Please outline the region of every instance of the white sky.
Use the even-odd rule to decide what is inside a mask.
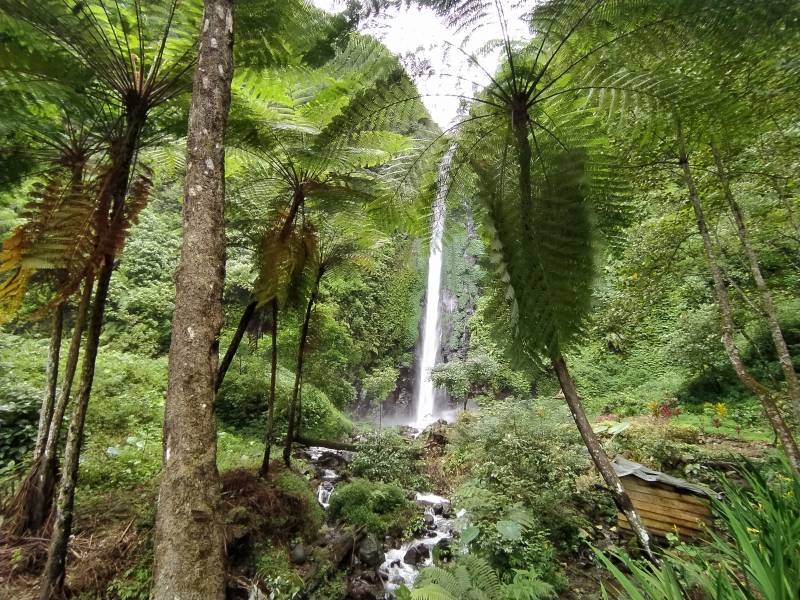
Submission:
[[[360,24],[359,31],[378,37],[392,52],[399,55],[423,96],[423,100],[435,121],[445,130],[455,122],[461,100],[454,95],[472,96],[477,90],[485,86],[489,80],[483,69],[493,74],[499,62],[500,52],[498,48],[488,54],[475,54],[481,66],[473,64],[466,54],[476,53],[490,41],[501,39],[500,21],[497,17],[486,19],[485,25],[466,39],[464,33],[448,29],[444,21],[430,10],[413,6],[389,10]],[[527,35],[527,24],[519,17],[525,12],[530,10],[535,2],[513,2],[524,7],[512,7],[510,2],[503,3],[510,36],[515,39]],[[339,12],[345,8],[347,0],[312,0],[313,4],[330,12]],[[432,75],[425,76],[414,73],[413,64],[427,61],[433,71]]]

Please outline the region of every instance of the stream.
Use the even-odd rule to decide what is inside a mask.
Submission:
[[[393,540],[387,539],[384,544],[384,560],[376,569],[383,583],[384,597],[388,599],[395,598],[394,593],[401,585],[412,586],[421,569],[433,563],[433,551],[436,546],[446,546],[452,537],[453,522],[456,517],[453,513],[448,499],[431,493],[422,493],[416,492],[415,500],[424,516],[424,530],[416,533],[415,537],[395,547],[387,547],[391,543],[398,544]],[[310,447],[305,450],[321,481],[317,490],[317,500],[326,511],[330,504],[330,498],[340,477],[336,470],[338,466],[348,463],[352,458],[352,453],[319,447]]]

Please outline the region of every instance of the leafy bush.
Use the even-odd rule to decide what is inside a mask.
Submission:
[[[485,530],[490,530],[509,506],[520,505],[536,517],[538,528],[550,531],[552,539],[565,548],[576,544],[578,530],[587,523],[578,506],[586,503],[575,481],[589,470],[590,464],[582,443],[565,408],[559,403],[538,404],[506,400],[493,403],[483,409],[478,417],[466,413],[454,428],[446,460],[447,467],[454,478],[465,470],[470,474],[454,494],[454,503],[468,511],[472,520]]]
[[[419,473],[419,462],[421,449],[409,440],[401,436],[395,431],[388,429],[369,433],[359,445],[359,451],[355,456],[351,464],[351,469],[354,475],[374,481],[379,481],[387,483],[396,483],[406,488],[419,489],[425,482],[425,477]]]
[[[700,430],[693,426],[677,423],[671,420],[662,418],[647,418],[633,421],[629,427],[612,438],[609,444],[613,454],[623,454],[628,458],[660,470],[670,470],[681,464],[686,455],[697,455],[697,445],[700,439]]]
[[[541,580],[534,569],[522,569],[515,571],[513,580],[509,583],[504,583],[488,562],[481,558],[471,555],[460,556],[454,564],[444,568],[433,566],[423,569],[411,590],[401,587],[397,594],[398,600],[429,600],[433,598],[440,600],[460,600],[464,598],[480,598],[486,600],[542,600],[556,597],[555,591],[552,586]]]
[[[322,525],[324,518],[324,512],[318,502],[316,493],[305,478],[289,470],[282,470],[274,476],[273,481],[275,486],[287,494],[300,498],[302,498],[307,508],[306,519],[307,526],[306,531],[310,537],[316,534]]]
[[[255,549],[255,568],[257,576],[269,590],[270,598],[277,600],[291,600],[298,597],[304,586],[302,579],[292,566],[286,548],[269,545],[258,545]]]
[[[257,355],[242,356],[243,368],[235,365],[229,370],[221,387],[216,406],[217,415],[224,424],[241,429],[257,429],[264,432],[268,379],[267,360]],[[304,384],[302,390],[302,432],[311,437],[335,440],[353,431],[353,424],[332,404],[327,396],[311,384]],[[278,439],[285,434],[288,421],[288,408],[290,404],[294,382],[294,372],[279,366],[276,383],[275,432]]]
[[[400,536],[413,517],[414,507],[406,497],[402,489],[392,484],[375,483],[362,479],[356,479],[336,487],[330,498],[329,514],[331,519],[357,527],[364,526],[368,531],[381,537],[388,534]]]
[[[81,486],[99,491],[124,490],[151,481],[159,474],[162,464],[161,428],[152,426],[127,437],[122,441],[109,446],[104,443],[108,438],[104,436],[101,440],[96,440],[83,451],[79,479]]]
[[[13,463],[19,463],[34,447],[38,423],[39,408],[42,398],[42,391],[36,389],[24,382],[0,381],[0,467],[9,466]]]

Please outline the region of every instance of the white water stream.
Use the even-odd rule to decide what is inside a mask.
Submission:
[[[436,362],[439,353],[441,332],[439,323],[442,268],[442,242],[446,211],[447,181],[452,153],[450,148],[443,158],[439,168],[436,201],[435,199],[429,255],[422,340],[422,350],[419,362],[417,378],[418,382],[415,419],[413,426],[421,430],[435,420],[435,391],[430,373]]]

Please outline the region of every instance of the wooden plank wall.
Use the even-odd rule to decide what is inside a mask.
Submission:
[[[664,537],[669,533],[676,533],[682,537],[695,538],[703,534],[706,527],[710,527],[713,522],[708,499],[659,483],[648,483],[634,476],[622,477],[622,482],[644,524],[652,534]],[[620,528],[630,531],[630,526],[624,515],[620,514],[618,518],[618,524]]]

